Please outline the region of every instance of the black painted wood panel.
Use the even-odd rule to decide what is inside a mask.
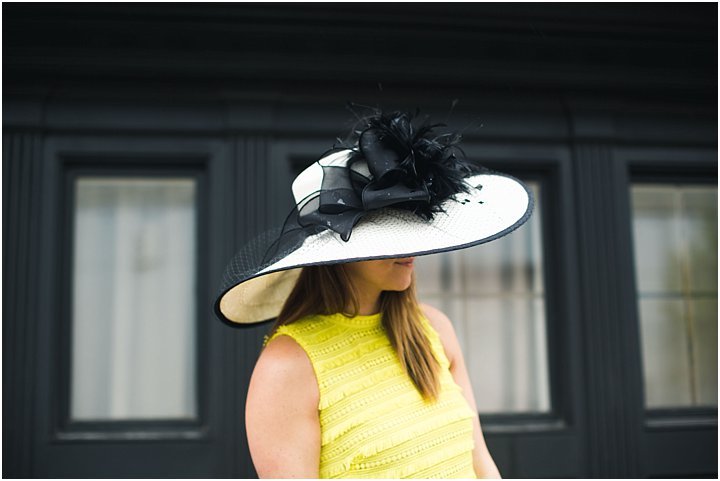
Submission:
[[[584,360],[587,389],[588,429],[590,473],[593,477],[636,477],[640,475],[639,440],[641,418],[636,407],[641,399],[640,387],[635,383],[638,377],[630,374],[632,370],[639,369],[638,349],[629,350],[625,348],[629,330],[634,330],[635,326],[627,322],[622,309],[623,285],[615,275],[619,266],[619,241],[617,233],[616,204],[616,191],[627,187],[614,182],[612,150],[607,144],[577,142],[573,147],[575,166],[576,212],[579,236],[578,243],[581,289],[583,340],[587,355]]]
[[[32,445],[35,432],[33,427],[36,374],[35,352],[37,275],[42,271],[37,258],[41,190],[39,184],[43,143],[42,135],[31,132],[3,129],[3,282],[5,286],[3,298],[3,476],[14,476],[32,472],[34,459]]]
[[[260,83],[272,90],[320,89],[322,84],[366,89],[381,82],[420,89],[439,84],[497,90],[511,94],[523,90],[609,90],[670,96],[703,96],[716,91],[716,4],[571,5],[449,4],[416,4],[411,10],[404,5],[322,4],[310,6],[221,5],[211,6],[185,5],[91,5],[46,6],[40,11],[30,6],[8,4],[4,9],[5,52],[4,62],[19,85],[50,74],[73,83],[88,74],[103,82],[137,78],[156,87],[175,88],[179,80],[185,83],[201,78],[219,85],[247,86]],[[154,52],[150,55],[132,55],[137,50]],[[664,65],[660,76],[657,65]]]

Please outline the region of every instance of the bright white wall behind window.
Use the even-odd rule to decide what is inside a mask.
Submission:
[[[72,321],[71,417],[77,420],[108,419],[188,418],[196,415],[195,388],[195,343],[196,187],[193,178],[164,178],[80,177],[75,184],[76,201],[75,210]]]

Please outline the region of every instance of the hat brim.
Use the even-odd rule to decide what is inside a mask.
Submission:
[[[299,247],[273,263],[253,271],[237,274],[229,283],[230,287],[222,291],[215,304],[215,312],[222,321],[234,327],[254,325],[277,317],[285,300],[294,286],[301,267],[342,263],[376,259],[420,256],[466,248],[492,241],[508,234],[525,223],[532,213],[534,202],[532,194],[524,183],[511,176],[492,172],[466,178],[469,192],[459,194],[442,204],[444,212],[436,213],[431,221],[427,221],[408,211],[388,208],[368,213],[354,228],[348,242],[341,240],[338,234],[329,229],[308,237]]]

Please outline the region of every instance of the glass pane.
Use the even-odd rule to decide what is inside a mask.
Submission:
[[[421,299],[430,296],[435,296],[461,289],[461,278],[462,258],[458,251],[454,251],[437,255],[424,256],[417,259],[415,263],[415,270],[417,282],[417,289],[418,295]]]
[[[664,188],[642,187],[633,189],[634,229],[635,245],[644,247],[636,250],[636,269],[638,281],[645,292],[680,292],[681,288],[680,271],[680,253],[679,236],[675,230],[680,226],[670,220],[680,215],[672,211],[679,207],[673,193]]]
[[[632,187],[634,248],[644,367],[644,381],[646,408],[717,405],[717,188],[713,186],[681,185],[636,185]]]
[[[717,267],[717,190],[694,189],[682,192],[683,222],[682,230],[686,238],[689,261],[689,287],[692,292],[701,293],[716,294],[718,274]]]
[[[81,177],[76,180],[75,195],[72,338],[71,417],[76,420],[168,418],[195,418],[195,341],[196,185],[192,178],[115,178]]]
[[[692,338],[696,353],[694,366],[695,372],[695,379],[699,379],[698,394],[698,403],[702,405],[717,405],[718,386],[717,321],[718,308],[716,299],[699,299],[691,302],[691,309],[694,319]]]
[[[486,413],[499,412],[546,412],[550,410],[550,403],[541,235],[542,214],[539,184],[529,183],[536,197],[535,212],[526,225],[506,237],[473,248],[421,257],[416,260],[416,275],[419,300],[438,307],[452,320],[462,347],[479,410]]]
[[[640,306],[645,390],[645,402],[647,407],[656,407],[686,405],[691,402],[690,371],[687,333],[683,322],[682,309],[682,300],[641,299]]]
[[[507,298],[503,299],[493,298],[467,302],[471,315],[465,318],[465,332],[472,345],[466,344],[465,354],[469,372],[473,373],[473,388],[480,412],[540,412],[549,411],[549,382],[547,368],[547,351],[545,329],[544,303],[542,299]]]

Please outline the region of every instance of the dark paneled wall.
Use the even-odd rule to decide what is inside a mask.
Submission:
[[[516,94],[527,92],[623,92],[633,98],[693,99],[702,102],[716,93],[716,4],[442,4],[321,4],[307,5],[251,4],[178,5],[166,4],[7,4],[3,6],[4,88],[56,92],[81,86],[84,94],[111,87],[118,96],[150,88],[163,95],[187,87],[183,94],[267,100],[325,97],[336,92],[353,92],[353,99],[377,94],[377,83],[383,84],[387,99],[426,97],[440,86],[462,98],[481,92]]]
[[[207,313],[200,313],[199,325],[209,333],[199,346],[206,408],[193,441],[154,441],[140,445],[108,442],[58,443],[53,389],[61,349],[52,337],[58,314],[60,251],[55,250],[59,187],[67,155],[125,156],[132,163],[152,155],[196,156],[207,184],[201,215],[205,229],[204,278],[199,300],[209,306],[222,268],[234,249],[258,231],[283,220],[290,203],[291,164],[313,159],[350,128],[352,117],[343,107],[345,102],[420,109],[464,131],[469,152],[496,167],[536,176],[546,182],[547,228],[554,229],[544,258],[550,266],[548,336],[554,409],[551,418],[482,416],[488,444],[505,477],[617,477],[717,475],[717,410],[647,414],[643,408],[638,323],[635,304],[627,186],[637,171],[667,176],[717,176],[717,4],[697,4],[31,4],[3,4],[3,474],[7,476],[154,476],[253,477],[243,429],[244,393],[264,329],[228,331]]]
[[[34,428],[32,406],[35,395],[34,375],[36,367],[34,350],[27,348],[34,344],[37,309],[37,301],[34,280],[43,271],[37,257],[40,210],[42,155],[42,136],[33,132],[3,132],[3,139],[3,340],[3,473],[28,473],[33,462],[31,445]]]
[[[580,278],[584,345],[586,352],[587,405],[590,437],[590,471],[604,477],[641,477],[639,448],[642,420],[642,407],[640,403],[626,401],[642,399],[642,378],[639,372],[640,360],[638,325],[626,316],[622,307],[628,303],[619,298],[626,293],[635,291],[631,281],[615,275],[623,266],[621,259],[627,243],[621,232],[617,232],[618,193],[624,186],[617,184],[611,144],[596,142],[574,142],[574,156],[581,168],[576,170],[575,184],[580,202],[575,206],[579,232],[578,249],[581,262]],[[607,283],[609,278],[624,284],[618,287]],[[628,344],[636,347],[627,350]]]

